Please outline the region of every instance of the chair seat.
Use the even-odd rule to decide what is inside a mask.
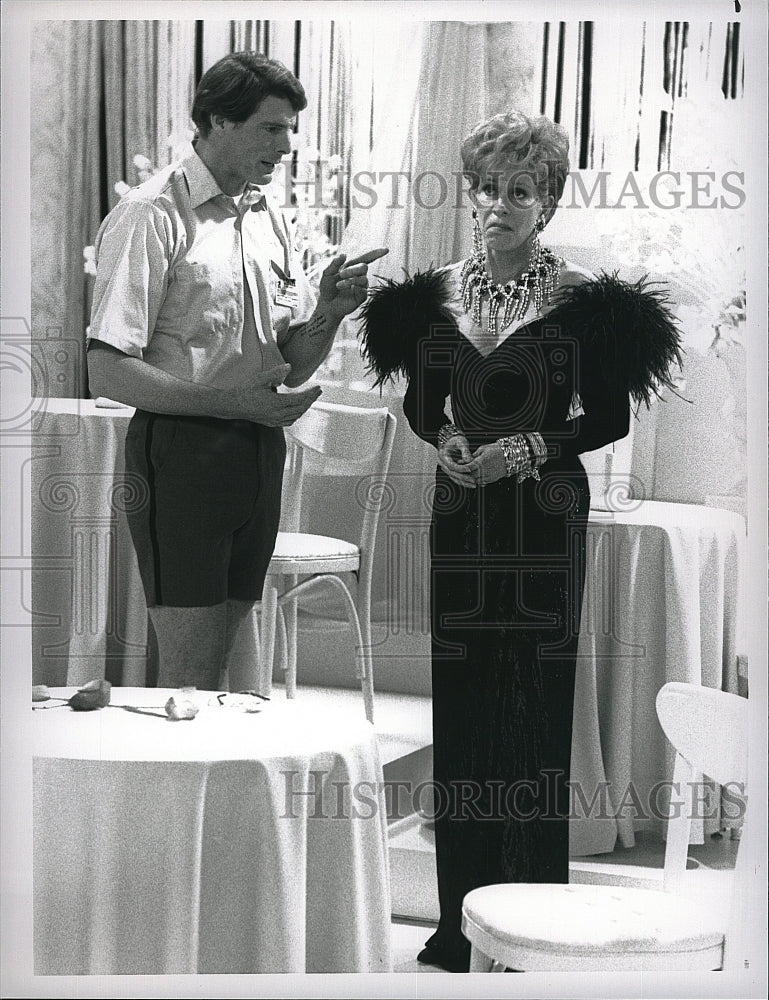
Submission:
[[[268,573],[281,574],[301,574],[331,572],[336,573],[358,570],[360,563],[360,550],[357,545],[334,537],[298,532],[279,532],[277,538]]]
[[[723,913],[712,914],[702,911],[685,898],[656,890],[599,885],[501,884],[482,887],[468,893],[463,904],[463,931],[470,941],[486,955],[497,960],[504,959],[512,949],[528,955],[530,968],[537,965],[537,956],[542,954],[546,968],[569,968],[569,959],[590,958],[595,966],[616,967],[620,955],[633,961],[633,956],[702,952],[723,947]],[[563,964],[553,963],[554,956],[563,956]]]

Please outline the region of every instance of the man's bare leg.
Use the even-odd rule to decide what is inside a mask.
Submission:
[[[214,606],[190,607],[156,606],[148,610],[158,640],[159,664],[158,687],[175,687],[194,686],[202,690],[220,690],[220,680],[225,661],[227,626],[227,606],[225,602]]]
[[[259,674],[257,670],[259,651],[257,629],[251,618],[255,602],[242,600],[228,599],[226,605],[227,611],[225,649],[225,663],[230,692],[253,688],[253,678]],[[248,628],[253,629],[250,639],[247,633]],[[257,663],[253,662],[255,656]]]

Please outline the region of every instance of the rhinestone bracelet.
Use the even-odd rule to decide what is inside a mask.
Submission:
[[[506,466],[506,473],[508,477],[518,474],[526,467],[531,465],[526,441],[523,435],[519,434],[512,436],[499,439],[499,442],[503,450]]]
[[[518,434],[513,436],[499,439],[504,455],[508,477],[516,476],[518,484],[530,477],[540,480],[538,468],[544,460],[542,453],[543,449],[546,458],[546,449],[540,435],[532,435]],[[530,437],[539,438],[539,442],[531,442]]]
[[[538,432],[528,433],[525,436],[532,454],[532,464],[537,470],[548,458],[547,447],[542,437]]]
[[[453,423],[447,422],[438,430],[438,446],[441,450],[453,436],[461,436],[462,433]]]

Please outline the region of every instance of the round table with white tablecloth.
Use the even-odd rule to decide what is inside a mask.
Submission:
[[[327,711],[313,713],[299,702],[269,701],[258,712],[246,711],[242,700],[229,695],[221,706],[211,692],[192,695],[201,709],[193,720],[168,721],[163,706],[172,691],[113,687],[111,705],[93,712],[74,712],[67,706],[36,709],[32,722],[34,818],[34,932],[36,975],[377,972],[390,970],[390,895],[382,773],[372,725]],[[70,695],[74,689],[53,689],[52,694]]]
[[[621,845],[632,846],[636,829],[661,828],[666,794],[660,783],[671,778],[674,754],[657,721],[655,709],[656,692],[668,681],[682,681],[738,693],[738,621],[740,568],[745,542],[745,520],[729,511],[695,505],[631,500],[623,511],[591,510],[587,542],[587,578],[578,651],[573,760],[573,781],[586,777],[588,802],[595,789],[595,778],[606,781],[612,819],[573,825],[573,834],[586,842],[571,852],[580,855],[611,848],[613,822]],[[717,806],[711,815],[693,825],[693,839],[718,830],[722,821]]]

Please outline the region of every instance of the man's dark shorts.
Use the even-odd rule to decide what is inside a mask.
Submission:
[[[127,515],[148,606],[198,607],[220,604],[229,598],[248,601],[259,600],[278,530],[282,480],[286,449],[283,430],[237,420],[159,415],[137,410],[129,426],[126,442],[126,471],[142,477],[147,483],[147,503]]]

